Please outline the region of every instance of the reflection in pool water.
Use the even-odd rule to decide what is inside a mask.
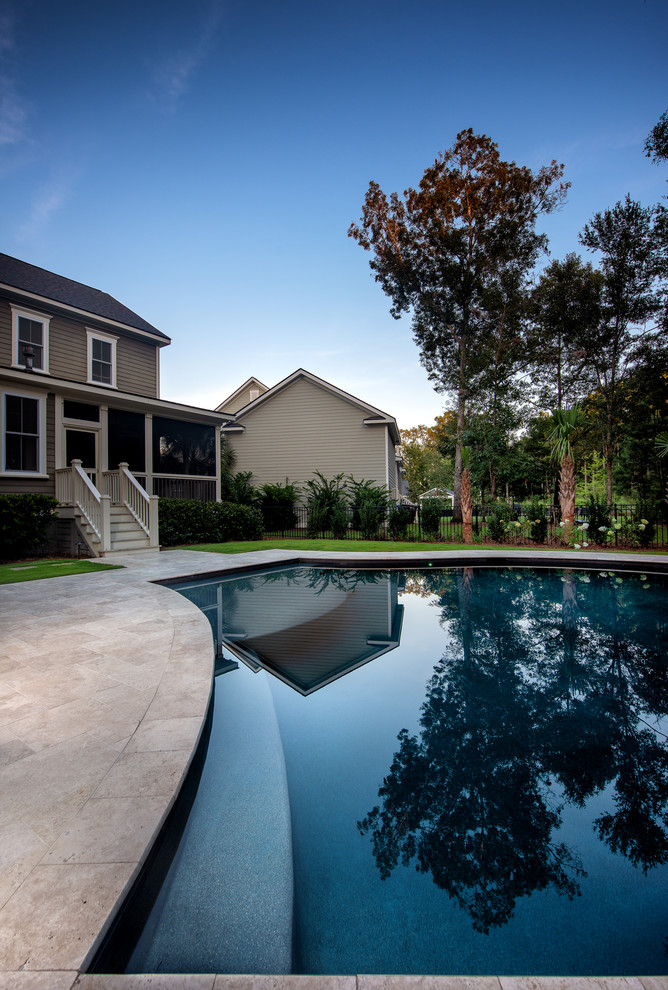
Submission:
[[[287,569],[179,587],[210,617],[224,676],[217,679],[215,720],[226,741],[221,745],[214,730],[200,789],[182,845],[127,970],[338,973],[642,974],[666,971],[668,848],[668,696],[666,580],[642,575],[544,570],[469,568],[405,572]],[[253,786],[229,794],[229,782],[251,751]],[[290,793],[281,791],[282,759],[257,770],[271,747],[283,750]]]

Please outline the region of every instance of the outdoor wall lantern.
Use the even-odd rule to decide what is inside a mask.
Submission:
[[[28,344],[29,345],[24,346],[22,352],[24,359],[25,370],[31,372],[34,370],[34,350],[32,346]]]

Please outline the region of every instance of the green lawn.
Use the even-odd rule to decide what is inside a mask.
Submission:
[[[119,568],[120,566],[88,560],[66,559],[50,559],[44,560],[24,561],[0,565],[0,584],[16,583],[75,574],[90,573],[96,571]]]
[[[498,545],[466,545],[462,543],[438,543],[320,539],[267,539],[255,541],[236,541],[214,544],[189,545],[180,548],[226,554],[237,554],[261,550],[280,549],[295,551],[361,552],[384,553],[399,552],[414,553],[420,551],[427,551],[435,554],[446,551],[457,550],[483,550],[487,552],[501,552],[511,549],[521,549],[547,553],[564,548],[529,545],[515,546],[510,544]],[[626,552],[610,547],[605,549],[593,547],[575,552],[585,557],[588,553],[613,552]],[[641,551],[665,556],[665,551]]]

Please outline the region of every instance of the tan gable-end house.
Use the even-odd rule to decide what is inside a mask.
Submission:
[[[235,413],[235,421],[223,428],[235,457],[235,471],[252,471],[254,485],[290,482],[302,485],[318,471],[328,478],[343,473],[387,487],[395,498],[399,498],[399,434],[395,418],[303,369],[299,369],[269,390],[256,379],[250,379],[217,407],[217,412]],[[241,407],[237,404],[255,389],[261,392]]]
[[[159,361],[161,348],[171,343],[168,337],[107,293],[0,253],[0,493],[40,493],[58,498],[60,549],[68,552],[82,540],[94,555],[159,546],[157,496],[220,499],[219,429],[230,418],[212,411],[162,400],[159,396]]]

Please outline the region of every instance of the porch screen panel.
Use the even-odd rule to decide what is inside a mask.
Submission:
[[[108,412],[108,470],[116,470],[120,462],[128,462],[130,472],[142,474],[146,471],[145,440],[145,420],[143,414],[110,408]]]
[[[215,427],[158,417],[153,417],[153,470],[159,474],[189,475],[215,477],[216,471]]]

